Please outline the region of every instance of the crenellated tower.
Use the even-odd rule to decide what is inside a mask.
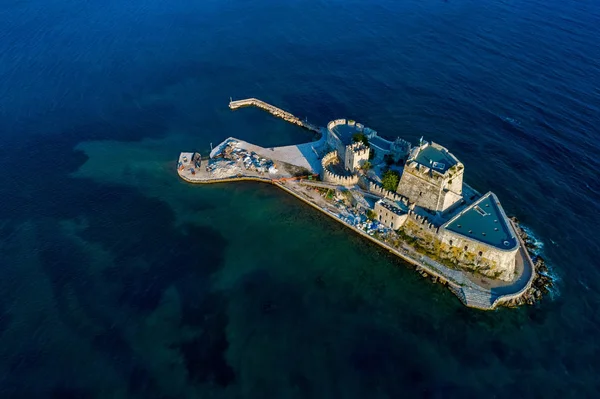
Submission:
[[[397,193],[408,198],[410,202],[414,203],[418,206],[433,212],[445,212],[462,200],[462,191],[464,168],[463,164],[445,148],[438,144],[425,142],[411,150],[407,160],[397,189]]]

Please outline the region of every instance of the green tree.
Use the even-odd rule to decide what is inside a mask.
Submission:
[[[352,138],[353,142],[361,142],[367,146],[368,147],[369,147],[369,143],[368,139],[365,134],[361,132],[358,132],[354,134],[353,133]]]
[[[369,209],[366,213],[367,218],[374,220],[377,218],[377,215],[375,211]]]
[[[372,165],[371,162],[367,161],[363,163],[362,169],[366,171],[372,169]]]
[[[400,180],[400,176],[398,172],[393,170],[388,170],[383,174],[382,181],[383,188],[390,191],[395,192],[398,186]]]

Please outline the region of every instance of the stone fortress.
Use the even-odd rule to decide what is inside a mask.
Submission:
[[[324,182],[346,186],[359,185],[380,197],[372,209],[380,223],[394,230],[398,230],[425,243],[429,252],[459,267],[478,271],[486,276],[508,281],[514,277],[516,257],[519,245],[515,232],[495,194],[489,192],[482,196],[463,182],[464,165],[442,145],[421,140],[418,146],[413,147],[406,141],[399,138],[390,141],[378,136],[377,132],[351,120],[339,119],[329,122],[326,131],[326,143],[330,150],[321,160],[321,177]],[[375,150],[379,162],[383,156],[388,156],[395,162],[405,164],[401,170],[399,183],[395,193],[385,190],[369,177],[369,173],[361,169],[369,159],[371,148]],[[352,136],[358,132],[368,137],[369,147],[362,143],[353,143]]]
[[[351,120],[341,119],[332,121],[325,127],[316,126],[281,109],[257,99],[230,101],[230,109],[255,106],[283,119],[320,134],[318,140],[301,144],[267,148],[230,137],[211,150],[210,157],[203,160],[199,153],[181,152],[176,172],[187,182],[205,184],[241,181],[254,181],[272,184],[301,200],[416,267],[421,275],[446,285],[466,306],[487,310],[493,309],[498,305],[515,306],[526,303],[530,304],[548,292],[549,277],[542,261],[534,263],[528,251],[534,245],[522,228],[507,218],[497,197],[491,192],[482,195],[463,181],[464,165],[443,146],[421,140],[416,148],[400,138],[391,141],[379,136],[377,132]],[[323,181],[315,180],[319,172]]]
[[[356,184],[358,180],[357,172],[370,160],[371,148],[360,142],[353,142],[352,138],[354,134],[361,133],[369,140],[369,144],[376,149],[376,153],[381,156],[389,154],[396,160],[403,159],[410,149],[410,144],[399,138],[392,142],[379,137],[376,131],[352,120],[338,119],[328,123],[326,134],[326,143],[332,151],[323,157],[321,164],[322,168],[321,176],[322,180],[331,183],[349,186]]]

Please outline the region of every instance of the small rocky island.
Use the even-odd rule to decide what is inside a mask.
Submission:
[[[487,310],[502,306],[515,306],[534,303],[547,293],[552,283],[543,260],[535,254],[535,248],[524,229],[520,227],[516,219],[507,217],[497,196],[491,192],[482,194],[463,181],[465,167],[452,153],[437,143],[421,140],[415,146],[400,138],[389,140],[380,136],[376,131],[352,120],[342,119],[333,120],[324,128],[319,128],[294,116],[290,113],[256,99],[230,101],[230,108],[235,109],[245,106],[256,106],[288,121],[318,133],[319,140],[299,145],[265,148],[233,138],[228,138],[212,150],[208,159],[204,159],[197,153],[181,153],[178,164],[179,177],[191,183],[212,183],[251,180],[274,184],[413,265],[422,276],[447,286],[467,306]]]

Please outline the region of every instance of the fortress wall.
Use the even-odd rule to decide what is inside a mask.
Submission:
[[[454,205],[459,203],[462,199],[463,198],[462,196],[451,191],[449,191],[444,193],[442,206],[442,210],[445,212],[449,210],[454,208]]]
[[[448,180],[448,188],[451,192],[462,194],[464,168],[459,169],[455,168],[456,169],[450,169],[450,177]]]
[[[353,186],[357,184],[359,179],[357,175],[345,176],[341,176],[333,173],[328,170],[324,169],[323,181],[333,184],[345,186]]]
[[[408,219],[403,230],[408,235],[419,238],[424,246],[441,258],[446,259],[465,269],[476,270],[487,276],[507,281],[511,280],[514,274],[516,253],[518,248],[512,251],[503,251],[487,245],[450,232],[442,228],[438,228],[423,217],[409,210]]]
[[[511,280],[515,271],[515,259],[519,247],[509,251],[504,251],[481,242],[470,239],[464,236],[442,228],[439,233],[439,237],[442,242],[450,247],[450,250],[460,257],[464,263],[471,263],[471,268],[489,268],[489,275],[499,274],[498,278],[507,281]]]
[[[408,206],[409,204],[408,199],[394,192],[385,189],[379,185],[374,182],[370,181],[369,184],[369,191],[382,197],[395,201],[401,201],[404,205]]]
[[[321,166],[324,168],[331,163],[335,162],[338,158],[338,154],[337,151],[332,151],[323,156],[323,157],[321,161]]]
[[[324,156],[321,161],[322,171],[322,175],[321,177],[324,182],[345,186],[352,186],[357,184],[359,179],[359,175],[344,176],[338,175],[333,173],[327,169],[327,166],[333,163],[338,163],[339,159],[337,151],[332,151]]]
[[[423,216],[416,213],[412,210],[408,210],[408,218],[414,222],[421,229],[428,233],[434,235],[432,236],[437,236],[439,231],[438,227],[432,223],[430,221],[427,217],[423,217]]]
[[[346,119],[338,119],[328,123],[327,128],[327,133],[326,137],[327,141],[327,145],[332,149],[337,151],[339,155],[340,154],[344,154],[345,149],[343,144],[340,138],[334,133],[332,129],[336,126],[342,124],[346,124]]]
[[[365,127],[363,129],[363,132],[369,140],[370,139],[374,137],[377,136],[377,132],[371,128]]]

